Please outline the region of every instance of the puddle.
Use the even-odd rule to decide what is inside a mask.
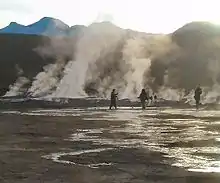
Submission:
[[[121,148],[137,148],[164,153],[164,158],[170,158],[172,166],[182,167],[189,171],[200,172],[220,172],[220,159],[218,159],[218,155],[220,155],[220,147],[216,144],[220,142],[220,128],[217,128],[220,122],[216,119],[220,116],[220,111],[199,111],[175,109],[164,109],[158,110],[153,108],[145,111],[139,110],[124,109],[115,111],[99,111],[94,109],[76,110],[72,109],[64,110],[37,110],[23,113],[16,111],[5,111],[2,113],[25,115],[66,116],[81,116],[85,121],[81,130],[80,126],[75,133],[71,134],[69,138],[64,140],[75,142],[87,142],[91,144],[99,146],[100,148],[81,151],[67,152],[57,152],[43,157],[58,163],[72,164],[81,166],[85,166],[93,168],[97,168],[103,166],[109,166],[113,164],[109,163],[89,164],[85,165],[71,161],[63,160],[62,157],[67,156],[75,156],[83,154],[98,153],[105,151],[118,149]],[[109,121],[109,126],[99,128],[97,123],[94,129],[86,129],[86,123],[90,123],[90,120],[97,121]],[[122,121],[126,124],[114,126],[114,121]],[[112,147],[108,149],[101,148],[104,145]],[[210,116],[211,122],[207,122],[207,117]],[[172,116],[169,117],[169,114],[173,115],[177,115],[176,119]],[[213,152],[216,156],[212,156]]]
[[[49,155],[43,156],[43,158],[52,160],[53,161],[57,163],[68,164],[76,165],[80,166],[84,166],[92,168],[97,168],[101,166],[108,166],[112,165],[112,163],[108,163],[102,162],[104,163],[90,164],[82,164],[66,160],[61,160],[62,157],[69,156],[73,156],[85,154],[94,153],[98,152],[97,153],[105,151],[113,150],[113,148],[101,148],[99,149],[94,149],[84,150],[72,152],[63,152],[53,153]]]

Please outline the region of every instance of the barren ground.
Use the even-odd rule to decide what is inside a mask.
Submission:
[[[41,110],[17,112],[15,111],[2,111],[0,115],[0,182],[5,183],[36,183],[40,182],[51,183],[97,183],[101,182],[110,183],[122,183],[126,182],[139,183],[149,182],[166,183],[176,182],[181,183],[219,183],[220,179],[220,164],[218,160],[220,151],[218,138],[220,132],[219,113],[209,111],[209,115],[204,111],[197,112],[193,111],[169,109],[149,109],[145,111],[127,109],[115,111],[110,111],[98,109],[74,110],[69,109],[67,110]]]

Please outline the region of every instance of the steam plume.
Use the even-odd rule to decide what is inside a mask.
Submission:
[[[29,83],[29,80],[27,78],[23,77],[19,77],[15,82],[14,84],[9,87],[9,91],[3,96],[10,97],[8,96],[13,96],[22,95],[24,91],[23,92],[22,88],[24,85]]]
[[[57,44],[57,40],[52,43],[53,47],[48,50],[40,50],[45,54],[52,54],[55,52],[62,57],[64,55],[69,55],[68,64],[67,61],[59,61],[44,68],[44,72],[37,76],[30,89],[34,94],[45,93],[51,93],[55,97],[75,97],[93,95],[104,97],[108,97],[112,88],[116,88],[119,92],[120,98],[126,98],[135,99],[143,87],[151,90],[163,98],[173,100],[181,100],[188,97],[186,101],[189,102],[193,100],[193,90],[200,83],[204,90],[202,99],[206,102],[219,102],[218,96],[220,83],[220,56],[219,52],[220,46],[220,34],[216,33],[203,33],[208,30],[206,28],[192,37],[193,29],[185,28],[170,35],[157,35],[141,33],[121,29],[107,22],[103,23],[95,23],[84,29],[77,39],[66,40]]]
[[[42,96],[46,95],[50,93],[54,90],[59,82],[62,75],[62,71],[65,65],[65,61],[64,61],[61,59],[59,59],[55,64],[51,64],[47,65],[43,68],[44,70],[44,71],[38,74],[32,84],[28,91],[32,96]]]
[[[84,90],[85,85],[88,78],[90,69],[97,66],[96,63],[98,59],[104,55],[107,50],[110,51],[112,47],[115,47],[117,42],[119,41],[122,35],[122,31],[118,28],[113,26],[109,23],[105,23],[101,24],[92,24],[84,34],[78,41],[75,51],[74,55],[75,55],[74,59],[66,66],[65,70],[65,74],[59,85],[57,90],[52,95],[58,97],[76,97],[83,96],[87,95]],[[107,64],[106,62],[102,64]],[[65,96],[64,95],[65,92]]]
[[[16,63],[15,68],[17,74],[17,78],[14,84],[13,84],[9,86],[9,91],[3,96],[7,97],[12,96],[22,95],[25,91],[25,85],[29,83],[29,79],[21,75],[25,74],[24,73],[23,69],[17,64]]]

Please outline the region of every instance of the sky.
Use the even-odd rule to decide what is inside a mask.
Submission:
[[[33,23],[44,17],[53,17],[61,20],[70,26],[78,24],[87,25],[97,21],[109,21],[123,28],[127,28],[150,33],[169,33],[174,31],[187,23],[194,21],[209,21],[220,25],[220,0],[60,0],[0,0],[0,29],[6,26],[11,22],[16,22],[25,25]]]

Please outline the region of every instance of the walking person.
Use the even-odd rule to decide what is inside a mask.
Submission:
[[[111,93],[111,98],[110,105],[109,109],[111,110],[113,106],[115,109],[117,109],[117,105],[116,101],[117,103],[118,92],[117,94],[114,88]]]
[[[198,85],[195,90],[194,94],[194,98],[196,102],[196,108],[198,111],[200,103],[200,102],[202,91],[201,87],[199,86],[201,85]]]
[[[148,98],[147,94],[145,90],[146,89],[142,89],[141,93],[138,98],[140,99],[142,108],[143,109],[147,108],[146,107],[146,101]]]

